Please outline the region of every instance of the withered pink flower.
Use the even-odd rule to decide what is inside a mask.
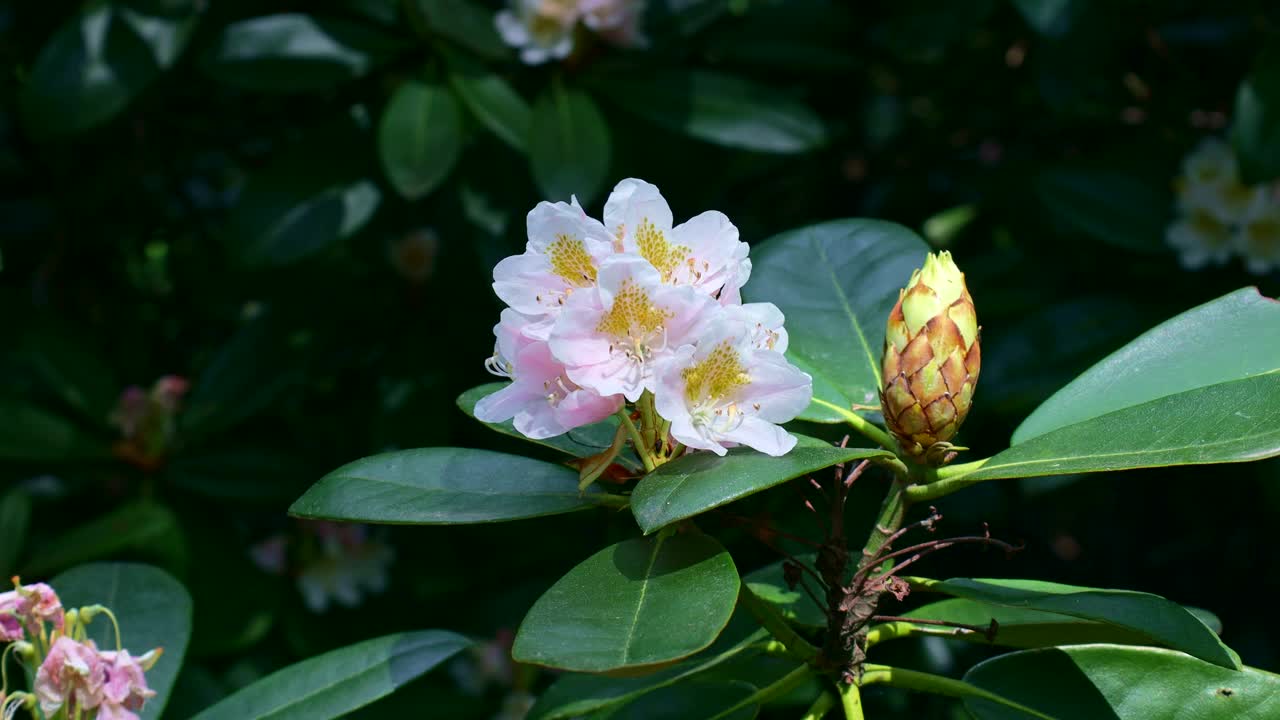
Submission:
[[[54,643],[37,672],[34,689],[42,710],[46,716],[51,716],[68,703],[82,709],[96,708],[103,702],[106,673],[105,664],[91,641],[84,644],[62,635]]]
[[[99,652],[105,673],[102,691],[102,704],[98,719],[111,718],[119,720],[136,720],[137,716],[130,711],[140,711],[146,700],[157,694],[147,686],[144,671],[145,660],[152,654],[138,658],[132,657],[127,650]]]

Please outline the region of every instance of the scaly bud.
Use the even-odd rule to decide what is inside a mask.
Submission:
[[[889,316],[882,365],[881,401],[886,425],[898,440],[904,451],[918,461],[941,465],[955,457],[950,441],[969,412],[980,367],[979,329],[974,306],[961,273],[946,251],[926,258],[923,268],[915,271]]]

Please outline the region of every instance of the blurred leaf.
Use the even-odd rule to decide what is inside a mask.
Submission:
[[[583,458],[600,453],[611,445],[619,420],[612,416],[605,420],[573,429],[561,435],[543,439],[532,439],[516,430],[511,420],[500,423],[482,423],[487,427],[501,434],[554,449],[578,458]],[[459,408],[470,417],[474,418],[474,408],[480,399],[506,386],[505,381],[477,386],[459,395],[456,402]],[[630,447],[618,455],[617,462],[633,470],[639,470],[641,466]]]
[[[1102,360],[1043,403],[1016,429],[1012,441],[1015,445],[1057,429],[1162,398],[1241,379],[1264,375],[1280,369],[1280,334],[1260,330],[1280,327],[1280,302],[1260,295],[1256,288],[1243,288],[1183,313],[1150,330]]]
[[[147,701],[139,714],[143,720],[154,720],[161,716],[184,660],[192,626],[192,601],[181,583],[160,569],[144,565],[125,563],[97,563],[74,568],[50,580],[65,607],[70,608],[101,604],[113,612],[119,624],[123,647],[136,657],[155,648],[163,648],[163,654],[145,677],[148,685],[157,695]],[[88,627],[88,636],[102,649],[116,649],[116,639],[110,619],[98,616]]]
[[[642,72],[610,73],[598,83],[599,90],[624,109],[665,128],[722,146],[769,153],[800,153],[825,145],[826,132],[820,117],[806,105],[781,92],[735,76],[707,71],[646,70]]]
[[[519,152],[526,152],[530,134],[532,112],[529,105],[519,93],[500,76],[475,65],[469,65],[455,60],[450,62],[449,82],[468,109],[480,122],[498,138]]]
[[[1254,720],[1276,717],[1280,710],[1280,676],[1250,668],[1239,671],[1224,669],[1172,650],[1108,645],[1090,645],[1025,651],[999,656],[972,667],[964,681],[1059,718],[1087,718],[1101,720],[1148,720],[1152,718],[1179,718]],[[1023,720],[1026,715],[974,698],[965,698],[965,707],[980,720]]]
[[[85,341],[83,331],[60,323],[51,318],[44,318],[29,332],[24,334],[21,346],[24,359],[51,390],[85,420],[104,429],[122,388],[113,371],[100,351]]]
[[[188,518],[187,525],[192,556],[191,566],[199,569],[188,576],[188,588],[193,598],[195,610],[195,621],[191,647],[191,655],[197,658],[240,655],[264,638],[273,629],[281,603],[283,589],[291,586],[282,578],[269,577],[256,567],[251,556],[252,548],[247,548],[229,533],[226,522],[206,522]],[[228,592],[228,582],[252,588],[251,592]]]
[[[783,616],[794,624],[812,628],[824,628],[828,625],[825,612],[801,589],[791,590],[786,582],[783,565],[789,560],[780,560],[743,576],[742,581],[761,599],[773,604]],[[812,566],[815,559],[813,555],[797,557],[800,562]]]
[[[818,0],[788,0],[784,3],[770,2],[752,4],[749,11],[732,21],[716,24],[702,41],[706,58],[717,67],[737,67],[751,72],[771,75],[783,71],[809,79],[816,75],[847,76],[862,64],[847,39],[860,32],[863,21],[849,5]],[[690,5],[710,6],[718,3],[704,0]]]
[[[363,25],[336,19],[326,19],[300,13],[286,13],[246,19],[226,26],[202,55],[202,68],[216,80],[250,90],[295,93],[327,89],[363,75],[407,46],[401,39]]]
[[[223,431],[256,414],[276,401],[291,379],[294,369],[290,366],[296,355],[288,351],[279,328],[269,316],[260,316],[245,323],[196,376],[191,392],[179,417],[183,431],[192,436],[206,437]]]
[[[1239,659],[1204,622],[1181,606],[1158,596],[1134,591],[1098,589],[1031,580],[958,578],[945,581],[924,581],[926,590],[1000,606],[1059,614],[1101,623],[1145,636],[1151,643],[1177,649],[1219,666],[1234,669],[1241,668]]]
[[[47,138],[83,131],[106,122],[121,111],[164,70],[174,64],[185,46],[196,20],[196,15],[173,17],[146,14],[123,4],[99,1],[90,3],[57,30],[38,55],[19,99],[27,128],[34,136]]]
[[[1134,170],[1121,166],[1104,168],[1060,166],[1043,169],[1035,178],[1035,191],[1057,225],[1111,245],[1140,252],[1164,252],[1165,221],[1170,198],[1166,185],[1135,174]]]
[[[137,501],[120,507],[86,523],[61,532],[56,538],[36,548],[24,567],[23,575],[45,576],[78,564],[122,555],[143,556],[156,561],[168,569],[181,573],[186,564],[187,550],[185,539],[176,516],[167,507],[148,501]]]
[[[627,540],[597,552],[565,575],[534,604],[520,626],[511,655],[516,661],[561,669],[588,672],[620,670],[637,671],[681,659],[708,647],[723,630],[735,608],[740,582],[731,557],[717,541],[706,535],[688,533]]]
[[[685,681],[699,674],[710,670],[735,657],[760,651],[758,645],[768,638],[766,631],[758,630],[722,653],[711,657],[694,659],[660,671],[638,677],[616,677],[592,674],[566,674],[557,679],[538,699],[528,716],[528,720],[565,720],[591,713],[597,713],[609,717],[620,708],[631,704],[640,698]]]
[[[62,463],[111,458],[111,447],[106,441],[90,434],[68,419],[21,399],[0,397],[0,459],[31,462]]]
[[[252,267],[285,265],[301,260],[326,248],[337,240],[351,236],[369,221],[381,202],[381,194],[376,185],[367,179],[340,181],[315,190],[307,183],[295,184],[291,179],[264,173],[251,178],[240,201],[235,207],[228,222],[231,241],[242,261]]]
[[[1075,17],[1086,3],[1079,0],[1012,0],[1013,4],[1023,16],[1027,23],[1040,34],[1052,37],[1062,36],[1069,31]]]
[[[1267,182],[1280,177],[1280,44],[1273,44],[1260,54],[1252,71],[1239,86],[1236,96],[1231,135],[1244,179],[1251,183]]]
[[[786,356],[814,378],[814,401],[798,419],[829,423],[841,422],[853,404],[877,404],[880,384],[880,363],[887,317],[913,270],[921,266],[929,248],[915,233],[902,226],[882,221],[850,219],[822,223],[778,234],[754,248],[752,278],[743,291],[745,299],[775,303],[786,315],[790,344]]]
[[[31,499],[21,487],[12,487],[0,497],[0,577],[9,578],[16,572],[28,529],[31,513]]]
[[[994,619],[999,624],[992,644],[1006,647],[1029,648],[1100,643],[1150,645],[1154,643],[1150,636],[1127,627],[1073,616],[1021,607],[1003,606],[959,598],[932,603],[908,612],[911,619],[936,620],[985,627]],[[955,638],[981,644],[987,644],[987,637],[981,632],[954,634]],[[1217,619],[1210,614],[1202,617],[1198,608],[1183,607],[1202,621]],[[1222,629],[1219,623],[1217,630],[1208,628],[1215,633]]]
[[[442,85],[408,81],[399,86],[385,108],[378,130],[378,147],[381,160],[391,185],[406,199],[415,200],[425,197],[447,178],[458,158],[461,148],[461,114],[453,94]]]
[[[591,97],[578,90],[566,89],[557,81],[536,99],[530,121],[529,152],[533,178],[546,199],[563,200],[575,195],[586,205],[600,192],[608,176],[611,156],[610,132],[604,118]]]
[[[305,489],[311,465],[296,453],[264,447],[199,448],[186,450],[173,458],[165,468],[165,477],[176,486],[208,498],[224,501],[254,502],[274,505],[294,498]]]
[[[469,0],[414,0],[416,7],[431,30],[490,60],[502,60],[511,56],[511,50],[498,34],[494,22],[494,11]]]
[[[384,636],[332,651],[285,668],[243,689],[197,715],[193,720],[325,720],[336,718],[385,696],[432,669],[470,645],[469,640],[448,631],[431,630]]]
[[[880,449],[841,448],[824,441],[798,435],[798,445],[782,457],[771,457],[747,447],[732,448],[724,458],[709,452],[695,452],[669,462],[643,477],[635,488],[631,497],[631,509],[645,535],[670,524],[818,470],[855,459],[877,457],[892,457],[891,453]]]
[[[685,720],[689,718],[716,718],[720,720],[751,720],[757,716],[760,706],[752,704],[722,716],[723,711],[736,706],[757,692],[758,688],[740,680],[695,679],[687,682],[659,689],[613,711],[603,711],[587,716],[587,720]]]
[[[290,513],[298,517],[392,524],[460,524],[496,522],[558,514],[594,507],[591,491],[579,493],[577,472],[569,468],[525,457],[483,450],[437,447],[384,453],[354,461],[326,475],[291,506]]]

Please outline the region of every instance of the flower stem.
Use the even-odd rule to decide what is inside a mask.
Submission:
[[[660,420],[655,408],[653,394],[647,390],[642,393],[637,404],[641,414],[641,435],[651,456],[656,450]]]
[[[1050,716],[965,682],[931,674],[882,665],[866,664],[861,685],[880,683],[899,688],[958,698],[977,698],[1020,711],[1030,716],[1044,720],[1053,720]]]
[[[734,714],[743,708],[761,704],[776,697],[786,694],[798,686],[812,675],[813,671],[808,665],[801,665],[770,685],[758,690],[729,708],[712,717],[711,720],[721,720]]]
[[[855,684],[849,684],[840,686],[840,692],[842,704],[846,720],[864,720],[864,716],[862,708],[859,686]]]
[[[937,469],[932,479],[928,479],[924,484],[918,484],[908,490],[908,497],[911,502],[919,502],[931,500],[948,495],[982,481],[977,479],[971,479],[972,475],[987,463],[989,458],[958,465],[948,466]]]
[[[642,435],[633,422],[625,406],[616,413],[622,424],[626,429],[630,437],[635,450],[643,465],[646,473],[651,472],[656,468],[652,455],[652,449],[645,447]]]
[[[818,650],[795,632],[786,620],[772,605],[756,596],[747,585],[743,584],[740,589],[739,601],[771,635],[784,645],[793,657],[805,662],[809,662],[818,656]]]
[[[828,690],[824,690],[813,703],[806,712],[801,720],[822,720],[835,705],[837,701],[835,695]]]
[[[852,411],[843,407],[814,397],[813,402],[836,412],[851,426],[858,432],[887,450],[897,452],[899,448],[896,442],[889,433]]]
[[[870,561],[879,551],[890,536],[900,528],[905,515],[907,490],[905,482],[896,478],[882,505],[880,512],[864,546],[858,565],[859,570],[865,569]]]

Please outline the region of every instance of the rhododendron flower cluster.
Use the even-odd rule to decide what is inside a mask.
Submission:
[[[272,537],[251,548],[251,556],[256,565],[265,572],[277,575],[293,574],[304,602],[313,613],[325,613],[333,602],[348,608],[359,607],[366,593],[376,594],[385,591],[388,583],[388,570],[395,557],[394,548],[371,534],[368,526],[317,521],[299,522],[299,537],[293,538],[283,534]],[[297,546],[291,554],[291,547],[295,541]]]
[[[495,329],[496,350],[486,364],[492,373],[512,379],[511,384],[479,401],[475,417],[487,422],[513,420],[516,428],[531,439],[547,438],[608,417],[632,402],[645,430],[631,438],[643,455],[668,456],[654,447],[707,449],[723,456],[729,446],[746,445],[775,456],[788,452],[797,441],[778,426],[794,418],[811,402],[812,379],[783,358],[788,342],[781,311],[770,303],[742,304],[740,291],[752,272],[747,247],[726,215],[709,210],[679,225],[655,185],[629,178],[617,185],[605,204],[603,222],[590,217],[576,202],[541,203],[528,214],[528,241],[525,253],[502,260],[494,269],[494,291],[508,305]],[[631,423],[629,412],[623,412],[620,431]]]
[[[0,717],[9,720],[21,709],[27,709],[33,717],[72,717],[87,720],[138,720],[137,713],[155,693],[148,687],[145,676],[162,654],[158,648],[136,658],[121,647],[118,627],[109,609],[96,605],[65,611],[54,589],[42,583],[23,585],[14,577],[15,590],[0,594],[0,641],[9,643],[0,657],[2,666],[14,652],[33,675],[33,692],[9,691],[8,685],[0,689],[3,707]],[[107,615],[116,629],[116,650],[100,650],[94,641],[87,637],[86,626],[98,615]]]
[[[1263,274],[1280,267],[1280,186],[1246,185],[1240,176],[1237,159],[1231,146],[1223,140],[1211,137],[1206,139],[1183,160],[1183,173],[1175,180],[1178,216],[1167,230],[1167,242],[1178,251],[1181,264],[1188,269],[1199,269],[1209,265],[1223,265],[1236,253],[1243,258],[1247,269],[1254,274]]]
[[[177,428],[176,420],[183,399],[189,388],[189,382],[181,376],[167,375],[158,379],[149,391],[137,386],[130,386],[123,391],[108,421],[120,431],[121,439],[115,447],[116,454],[123,459],[146,469],[154,468],[173,444]]]
[[[522,61],[531,65],[565,58],[573,51],[574,35],[579,23],[606,40],[621,47],[638,47],[645,42],[640,30],[640,22],[645,0],[511,0],[508,9],[499,12],[495,17],[495,25],[506,44],[519,49]]]

